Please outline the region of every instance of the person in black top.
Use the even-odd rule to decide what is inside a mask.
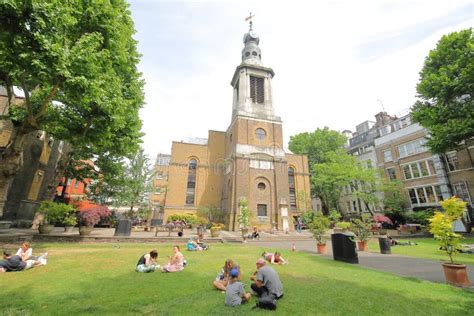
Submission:
[[[150,251],[150,253],[142,255],[139,260],[136,267],[136,271],[139,272],[154,272],[155,270],[160,268],[160,265],[157,264],[156,260],[158,256],[158,252],[154,249],[155,250]]]
[[[3,253],[3,256],[4,260],[0,261],[0,272],[9,272],[20,271],[24,270],[26,266],[26,262],[22,260],[20,256],[16,255],[12,256],[10,252],[5,250]]]

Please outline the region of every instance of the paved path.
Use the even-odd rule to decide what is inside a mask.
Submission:
[[[371,252],[362,252],[358,252],[360,266],[376,270],[395,274],[408,277],[413,277],[434,282],[445,283],[445,279],[442,266],[440,261],[426,259],[422,259],[393,254],[387,255]],[[303,251],[316,254],[315,241],[289,241],[271,242],[264,241],[260,242],[253,242],[248,244],[272,249],[291,249],[294,243],[297,251]],[[474,284],[474,265],[470,264],[467,268],[469,279]],[[332,260],[332,251],[330,242],[328,242],[327,249],[328,253],[325,255],[316,255]]]

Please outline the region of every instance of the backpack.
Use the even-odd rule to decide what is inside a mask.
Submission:
[[[264,309],[272,310],[276,310],[276,305],[277,301],[274,295],[267,293],[263,293],[258,299],[256,303],[256,307]]]

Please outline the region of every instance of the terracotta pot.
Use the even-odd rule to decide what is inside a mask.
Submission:
[[[326,251],[326,244],[319,244],[318,242],[317,247],[317,252],[320,254],[324,254]]]
[[[463,287],[470,287],[470,284],[467,273],[466,266],[465,264],[449,263],[444,263],[442,264],[446,280],[447,283],[453,285]]]
[[[40,234],[50,234],[52,231],[54,227],[54,225],[46,224],[40,224],[38,228]]]
[[[359,251],[366,251],[368,250],[368,246],[367,241],[357,241],[357,247]]]
[[[66,226],[64,227],[65,231],[66,232],[70,233],[74,231],[73,230],[74,226]]]
[[[90,235],[93,229],[93,226],[79,226],[79,234],[82,235]]]

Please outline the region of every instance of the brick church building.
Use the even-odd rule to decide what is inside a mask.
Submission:
[[[160,154],[156,165],[157,177],[155,181],[155,193],[151,199],[161,206],[164,221],[170,214],[181,213],[195,213],[199,207],[216,207],[224,212],[227,229],[235,231],[240,229],[236,219],[240,211],[239,204],[240,199],[247,199],[252,214],[250,223],[265,230],[273,228],[282,231],[293,230],[295,217],[309,205],[310,191],[308,160],[306,156],[285,152],[283,143],[282,120],[274,113],[272,89],[273,70],[263,65],[259,46],[259,38],[250,25],[250,31],[244,35],[244,47],[242,51],[242,61],[235,70],[231,82],[233,90],[232,117],[230,124],[226,131],[209,131],[207,139],[196,139],[185,142],[172,142],[171,156]]]

